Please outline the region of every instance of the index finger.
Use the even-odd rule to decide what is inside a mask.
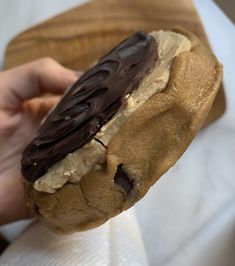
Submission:
[[[7,109],[17,109],[23,105],[21,104],[25,101],[41,95],[45,93],[49,93],[56,94],[64,92],[64,90],[78,79],[78,75],[73,71],[65,68],[52,59],[48,58],[44,58],[12,69],[4,72],[0,73],[0,91],[1,95],[0,100],[0,108]]]

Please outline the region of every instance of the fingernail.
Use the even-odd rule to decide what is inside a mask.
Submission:
[[[74,71],[74,74],[77,75],[75,76],[79,78],[83,73],[82,71]]]

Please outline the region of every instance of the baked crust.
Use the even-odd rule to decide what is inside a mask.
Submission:
[[[129,208],[144,196],[149,189],[168,169],[174,165],[189,145],[203,124],[207,117],[220,85],[222,77],[222,67],[210,50],[201,43],[194,35],[180,28],[176,28],[172,30],[187,37],[193,43],[190,52],[183,52],[175,58],[172,64],[170,78],[166,89],[162,92],[156,94],[148,100],[132,114],[108,144],[106,161],[101,170],[95,170],[83,177],[79,183],[73,184],[69,182],[52,194],[41,192],[34,189],[32,184],[26,182],[26,195],[28,205],[38,213],[54,232],[61,233],[69,233],[93,228],[103,223],[112,217]],[[133,188],[129,194],[123,188],[113,181],[118,165],[122,165],[125,171],[133,182]]]

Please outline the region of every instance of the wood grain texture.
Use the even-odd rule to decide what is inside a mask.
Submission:
[[[202,38],[205,42],[206,37],[197,14],[190,0],[176,0],[178,1],[164,0],[159,1],[151,0],[96,0],[66,12],[47,21],[17,36],[9,45],[6,51],[5,64],[6,68],[21,64],[43,56],[51,56],[64,65],[71,68],[84,70],[88,67],[114,45],[134,31],[141,29],[147,31],[162,29],[169,29],[176,25],[183,26]]]
[[[41,57],[49,56],[60,62],[64,66],[77,70],[85,70],[111,48],[121,40],[133,32],[140,30],[149,31],[163,29],[169,29],[175,26],[181,26],[191,31],[200,38],[204,43],[208,44],[205,33],[195,8],[191,0],[176,0],[178,1],[165,0],[94,0],[55,17],[26,31],[19,35],[11,41],[6,50],[5,59],[5,67],[10,68]],[[214,104],[211,115],[209,117],[210,122],[223,113],[225,108],[225,100],[223,90]]]

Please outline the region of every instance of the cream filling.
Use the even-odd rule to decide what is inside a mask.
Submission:
[[[138,88],[129,95],[126,96],[126,100],[111,120],[102,127],[93,140],[81,148],[69,154],[63,159],[53,165],[48,169],[47,173],[35,181],[34,186],[35,190],[53,193],[58,189],[62,187],[66,182],[78,183],[82,177],[94,169],[100,169],[106,158],[106,148],[95,139],[97,139],[107,146],[112,137],[117,133],[122,125],[134,111],[147,101],[152,96],[157,93],[161,92],[165,89],[169,79],[170,73],[170,68],[173,60],[179,53],[191,50],[191,43],[184,35],[169,31],[160,31],[149,33],[155,38],[158,45],[158,59],[151,73],[146,76],[139,85]]]

